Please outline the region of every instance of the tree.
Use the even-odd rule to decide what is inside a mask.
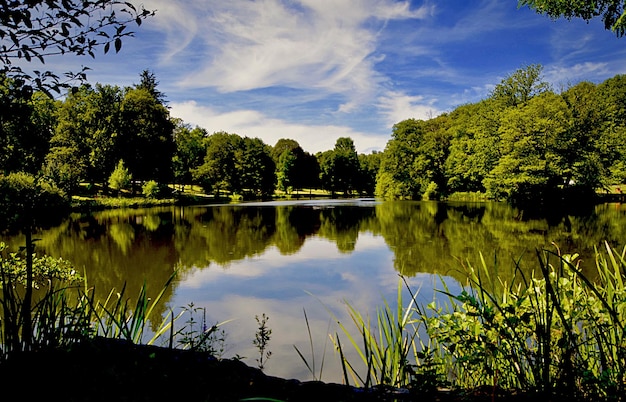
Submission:
[[[18,61],[24,60],[28,62],[37,60],[43,64],[49,56],[69,54],[95,56],[95,51],[101,47],[106,54],[112,45],[119,53],[124,38],[132,36],[134,32],[125,30],[131,24],[141,25],[142,21],[155,13],[142,7],[138,9],[129,1],[107,0],[1,0],[0,8],[0,72],[25,82],[47,93],[51,90],[58,92],[69,85],[69,81],[63,81],[55,72],[34,70],[26,72]],[[67,72],[65,75],[68,80],[85,78],[85,69],[78,73]]]
[[[447,185],[449,193],[460,192],[485,192],[483,180],[491,171],[500,157],[499,150],[499,138],[498,131],[500,115],[500,109],[493,99],[488,99],[474,104],[462,105],[450,113],[450,140],[449,153],[445,163],[445,174],[447,178]]]
[[[208,135],[207,131],[199,127],[192,128],[188,125],[183,123],[182,120],[175,120],[174,138],[175,150],[172,160],[172,166],[175,183],[179,184],[184,188],[184,184],[191,184],[193,180],[192,171],[196,169],[202,164],[204,155],[206,154],[205,143],[205,139]]]
[[[448,119],[445,114],[436,118],[427,121],[408,119],[398,123],[393,128],[392,138],[388,143],[381,158],[380,167],[377,178],[376,195],[385,198],[399,198],[420,199],[428,188],[430,197],[435,197],[439,193],[445,193],[447,179],[444,166],[448,155],[450,138],[447,129]]]
[[[39,91],[33,93],[31,89],[20,84],[17,80],[0,73],[0,172],[12,172],[23,171],[35,174],[40,170],[49,148],[49,144],[56,123],[55,118],[55,105],[54,101]]]
[[[241,189],[239,173],[237,169],[237,152],[243,151],[243,140],[238,134],[231,134],[224,132],[219,132],[213,134],[206,138],[206,153],[204,156],[204,163],[192,172],[194,180],[198,182],[204,187],[205,191],[212,191],[217,195],[223,191],[235,192]]]
[[[125,165],[123,160],[119,160],[117,167],[115,169],[110,176],[108,183],[110,188],[118,191],[119,192],[124,189],[128,189],[132,181],[133,177],[129,170]]]
[[[237,169],[239,170],[240,184],[240,191],[244,193],[248,192],[257,196],[266,197],[271,196],[275,190],[276,178],[275,171],[276,167],[270,155],[270,148],[262,140],[255,138],[243,137],[243,148],[237,154]]]
[[[334,194],[336,191],[342,191],[345,195],[349,195],[352,191],[356,189],[359,172],[359,162],[357,153],[352,139],[348,137],[341,137],[337,139],[334,149],[321,153],[319,158],[320,168],[320,179],[323,187]]]
[[[122,99],[120,107],[120,119],[119,146],[118,155],[125,160],[136,179],[141,181],[154,180],[161,183],[168,183],[172,177],[171,161],[175,151],[175,145],[173,135],[175,125],[170,118],[169,110],[152,95],[149,90],[142,88],[127,88]]]
[[[541,14],[545,14],[554,19],[562,17],[569,19],[576,18],[581,18],[588,22],[592,19],[601,16],[606,30],[612,30],[619,37],[623,36],[626,32],[626,12],[624,0],[565,1],[559,0],[518,0],[518,6],[527,6],[532,9]]]
[[[523,106],[509,109],[503,114],[499,131],[502,157],[484,182],[487,192],[494,197],[523,202],[551,198],[557,190],[567,184],[572,176],[572,161],[568,159],[569,149],[573,144],[570,140],[571,128],[571,117],[567,106],[561,97],[553,93],[546,93],[533,99]]]
[[[616,75],[616,76],[606,80],[597,87],[597,110],[601,111],[601,127],[598,140],[598,147],[599,153],[607,163],[609,170],[609,176],[606,184],[621,184],[626,182],[626,75]]]
[[[374,151],[370,154],[358,154],[359,164],[359,176],[357,184],[357,190],[361,193],[369,195],[375,195],[376,178],[380,165],[381,157],[382,153]]]
[[[525,103],[533,97],[542,93],[550,90],[550,84],[542,80],[542,75],[543,67],[538,64],[532,64],[519,69],[502,80],[493,90],[491,97],[504,103],[505,107],[513,107]]]
[[[157,89],[159,83],[156,79],[156,75],[151,71],[146,69],[140,73],[140,83],[134,86],[135,88],[147,90],[154,98],[157,101],[162,104],[165,104],[165,96],[162,92]]]

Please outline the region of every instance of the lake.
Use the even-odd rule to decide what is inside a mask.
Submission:
[[[37,252],[67,259],[86,275],[88,282],[103,299],[111,288],[120,289],[126,284],[127,295],[136,296],[146,280],[149,295],[156,296],[173,272],[177,271],[176,279],[166,293],[160,313],[179,312],[192,303],[195,308],[205,308],[208,324],[231,320],[222,327],[226,334],[224,357],[240,356],[251,366],[257,366],[258,353],[252,342],[258,324],[254,317],[266,314],[272,331],[269,349],[272,354],[265,367],[266,374],[309,381],[313,377],[295,350],[294,345],[312,362],[309,340],[313,339],[317,377],[325,355],[321,379],[330,382],[341,382],[338,359],[328,335],[338,332],[344,343],[348,343],[335,322],[336,318],[351,327],[346,302],[372,316],[385,299],[394,305],[401,273],[424,304],[431,301],[444,280],[453,291],[458,291],[464,281],[463,264],[478,265],[481,253],[493,271],[506,281],[513,280],[514,260],[519,260],[522,271],[528,273],[537,266],[535,250],[543,248],[581,255],[583,270],[592,268],[594,247],[602,247],[605,241],[621,250],[626,240],[626,205],[602,204],[572,213],[562,211],[546,216],[524,212],[503,203],[385,202],[368,199],[353,200],[309,200],[184,207],[175,206],[144,209],[110,210],[89,214],[73,214],[60,225],[40,231],[35,235]],[[24,243],[23,236],[1,238],[14,250]],[[181,328],[190,315],[185,315],[176,325]],[[307,330],[305,311],[311,330],[311,338]],[[193,317],[200,321],[203,312],[199,311]]]

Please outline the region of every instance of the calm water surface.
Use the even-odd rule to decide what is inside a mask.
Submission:
[[[563,253],[578,252],[586,268],[593,267],[593,250],[606,242],[621,248],[626,242],[626,205],[603,204],[575,214],[530,215],[501,203],[378,202],[373,200],[299,201],[192,207],[170,207],[105,211],[87,215],[73,215],[59,226],[38,232],[37,251],[68,259],[86,273],[89,282],[102,297],[112,288],[120,289],[126,283],[128,295],[136,295],[146,279],[149,293],[155,296],[173,272],[178,271],[175,282],[167,291],[161,313],[171,310],[177,313],[190,304],[206,309],[209,324],[229,320],[223,327],[227,336],[224,357],[241,356],[250,366],[255,366],[258,353],[252,343],[257,325],[255,316],[268,315],[272,332],[269,348],[272,353],[265,370],[270,375],[308,380],[313,378],[294,348],[295,344],[312,361],[304,312],[308,317],[314,343],[317,374],[325,355],[322,381],[341,381],[338,359],[328,335],[338,331],[343,341],[347,341],[335,324],[334,313],[343,323],[350,324],[345,301],[365,313],[374,314],[384,298],[394,305],[400,274],[404,275],[423,303],[431,302],[442,278],[455,290],[464,280],[462,263],[478,264],[481,251],[491,267],[506,281],[512,278],[513,261],[521,258],[523,270],[533,270],[536,248],[560,248]],[[23,236],[2,238],[13,250],[23,244]]]

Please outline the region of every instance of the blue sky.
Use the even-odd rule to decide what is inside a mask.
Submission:
[[[138,83],[141,70],[149,69],[155,73],[161,91],[165,93],[173,116],[212,132],[223,131],[260,139],[273,146],[279,138],[295,138],[305,150],[312,153],[332,149],[337,137],[348,136],[353,139],[358,152],[382,151],[390,137],[393,124],[408,118],[426,119],[487,97],[494,85],[520,67],[537,63],[544,67],[544,77],[557,90],[585,80],[598,83],[617,74],[626,74],[626,38],[618,39],[598,19],[587,23],[581,20],[553,20],[526,8],[518,8],[516,0],[449,1],[341,0],[144,0],[145,8],[157,10],[157,14],[135,30],[135,37],[126,40],[120,53],[81,59],[69,58],[51,60],[46,65],[76,70],[82,65],[90,66],[89,81],[123,86]]]

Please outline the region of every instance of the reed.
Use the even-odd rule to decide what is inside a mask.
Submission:
[[[596,250],[594,281],[583,274],[578,255],[562,255],[558,249],[536,251],[540,269],[529,276],[524,274],[519,261],[515,262],[513,283],[505,283],[493,274],[497,269],[488,265],[482,255],[478,266],[463,264],[469,280],[459,293],[453,295],[442,278],[438,294],[443,296],[424,306],[415,304],[415,295],[411,291],[411,301],[403,308],[401,293],[402,288],[408,289],[406,282],[399,284],[395,311],[385,300],[373,323],[348,304],[350,316],[357,330],[354,336],[347,326],[339,322],[343,334],[357,351],[364,370],[358,371],[355,364],[346,359],[345,346],[337,333],[333,339],[343,365],[345,382],[353,381],[365,387],[378,384],[424,390],[447,386],[460,390],[491,389],[494,397],[499,390],[535,393],[539,395],[576,400],[623,400],[626,393],[626,290],[624,283],[626,268],[626,249],[619,253],[605,243],[604,250]]]

